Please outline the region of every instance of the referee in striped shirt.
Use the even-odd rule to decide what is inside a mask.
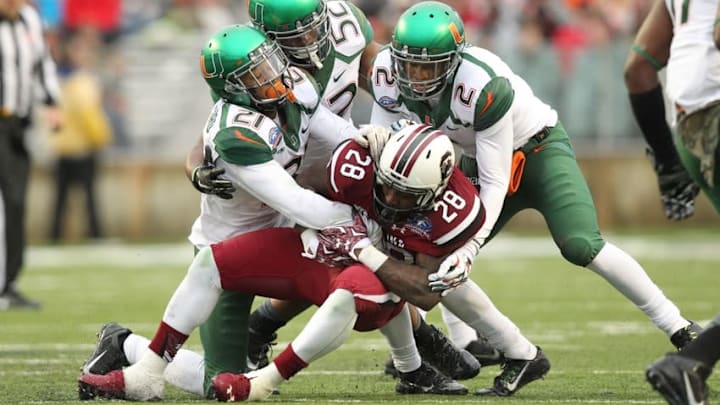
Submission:
[[[39,15],[25,0],[0,0],[0,310],[17,309],[40,309],[40,304],[25,297],[17,290],[17,278],[22,268],[25,245],[24,225],[26,194],[30,168],[29,154],[25,144],[25,132],[30,124],[32,107],[39,95],[47,107],[46,111],[49,127],[55,131],[61,125],[61,116],[57,107],[59,92],[59,87],[54,64],[50,56]]]

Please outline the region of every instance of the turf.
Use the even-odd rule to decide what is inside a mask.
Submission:
[[[526,386],[514,398],[490,399],[477,397],[403,396],[394,394],[394,381],[380,372],[388,355],[380,333],[353,333],[344,347],[318,361],[283,386],[281,394],[268,402],[316,404],[436,403],[569,404],[663,404],[661,399],[644,380],[643,368],[654,359],[673,348],[665,335],[653,327],[643,314],[594,273],[567,264],[546,239],[506,237],[490,243],[487,254],[478,260],[472,275],[505,314],[515,321],[527,336],[546,351],[553,365],[546,379]],[[85,357],[92,351],[95,332],[104,321],[116,320],[150,337],[174,288],[180,282],[192,253],[188,244],[172,245],[33,247],[28,251],[28,264],[20,286],[28,295],[41,299],[45,307],[40,312],[0,311],[0,404],[78,404],[75,381]],[[637,256],[653,279],[689,318],[707,323],[720,309],[720,272],[720,235],[705,234],[694,239],[690,231],[679,241],[671,235],[624,235],[616,241]],[[281,330],[277,353],[296,335],[311,311]],[[477,378],[465,382],[472,392],[490,384],[499,367],[487,367]],[[207,402],[167,386],[165,403]],[[710,377],[711,403],[718,402],[719,372]],[[428,320],[444,328],[438,310],[428,313]],[[191,336],[188,348],[199,350],[198,335]]]

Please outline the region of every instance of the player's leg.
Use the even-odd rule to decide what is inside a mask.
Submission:
[[[289,301],[267,298],[252,313],[249,318],[248,341],[248,368],[252,370],[264,367],[269,365],[270,349],[277,338],[277,331],[281,328],[289,321],[309,307],[310,303],[299,301]]]
[[[720,315],[718,315],[712,323],[680,352],[667,354],[650,365],[646,371],[646,377],[649,383],[671,404],[705,403],[708,396],[708,389],[706,381],[720,358],[720,346],[716,343],[720,341]]]
[[[428,393],[451,395],[463,395],[467,393],[467,388],[439,372],[426,361],[420,357],[413,330],[409,307],[406,303],[401,311],[380,329],[387,340],[391,350],[391,358],[397,371],[398,381],[396,385],[396,392],[403,394]],[[478,366],[475,376],[480,371]]]
[[[304,299],[319,303],[327,294],[327,289],[332,277],[325,266],[301,257],[302,246],[298,232],[290,228],[265,230],[246,234],[200,250],[194,259],[186,276],[171,298],[159,327],[147,350],[139,361],[131,367],[102,376],[90,374],[83,375],[80,380],[81,389],[95,395],[145,400],[162,397],[163,391],[162,375],[168,363],[173,360],[179,349],[193,329],[206,321],[217,301],[223,288],[247,293],[252,292],[287,299]]]
[[[254,296],[246,293],[233,291],[223,291],[212,313],[205,323],[200,326],[200,337],[204,352],[204,386],[206,397],[211,395],[212,378],[222,372],[241,373],[247,371],[248,319]]]
[[[449,337],[456,346],[465,350],[475,357],[481,365],[483,367],[502,363],[504,359],[503,355],[495,348],[490,345],[484,337],[479,336],[477,331],[468,325],[441,304],[440,308],[443,321],[447,325]]]
[[[600,234],[596,212],[590,191],[575,158],[574,152],[564,129],[559,123],[543,142],[527,150],[527,159],[521,189],[515,197],[527,201],[527,206],[538,210],[544,217],[554,240],[564,258],[573,264],[590,269],[602,277],[646,314],[658,328],[665,332],[676,346],[681,347],[692,337],[696,325],[682,317],[676,305],[670,301],[648,276],[640,264],[628,254],[613,244],[605,241]]]
[[[449,310],[485,337],[490,345],[504,353],[505,359],[502,373],[496,377],[492,387],[478,391],[476,395],[490,395],[505,396],[512,395],[525,385],[544,376],[550,370],[550,362],[542,351],[521,334],[518,327],[508,318],[499,311],[481,288],[473,280],[469,280],[442,298],[442,304]]]
[[[267,366],[247,374],[222,373],[216,376],[213,381],[213,387],[217,398],[223,401],[261,400],[270,396],[274,388],[286,381],[306,367],[313,361],[336,349],[344,342],[351,332],[357,316],[352,292],[343,289],[339,289],[332,292],[318,309],[297,337]]]
[[[700,160],[686,147],[682,134],[686,133],[686,138],[692,137],[692,130],[689,128],[678,127],[678,135],[675,139],[675,146],[683,164],[692,178],[698,185],[718,213],[720,213],[720,147],[716,147],[715,152],[714,185],[710,186],[700,171]],[[718,133],[717,122],[714,128],[709,131],[714,131],[714,135],[710,135],[717,137]]]

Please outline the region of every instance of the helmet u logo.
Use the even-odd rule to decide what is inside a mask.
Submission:
[[[224,72],[224,68],[221,62],[220,55],[218,52],[213,52],[211,55],[210,65],[209,66],[204,54],[200,55],[200,65],[202,74],[204,78],[223,77]]]

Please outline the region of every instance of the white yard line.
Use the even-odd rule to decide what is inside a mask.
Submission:
[[[29,248],[26,256],[29,267],[65,267],[71,265],[85,266],[110,264],[133,267],[137,266],[160,265],[185,267],[191,262],[193,252],[190,243],[150,244],[101,243],[101,244],[58,246],[33,246]],[[689,240],[671,235],[666,238],[653,237],[645,239],[640,237],[615,236],[611,235],[606,238],[638,258],[687,261],[692,259],[715,261],[720,261],[720,238],[710,237]],[[521,237],[510,235],[502,235],[483,248],[481,256],[488,259],[524,258],[533,257],[554,257],[561,258],[557,248],[549,237]]]

